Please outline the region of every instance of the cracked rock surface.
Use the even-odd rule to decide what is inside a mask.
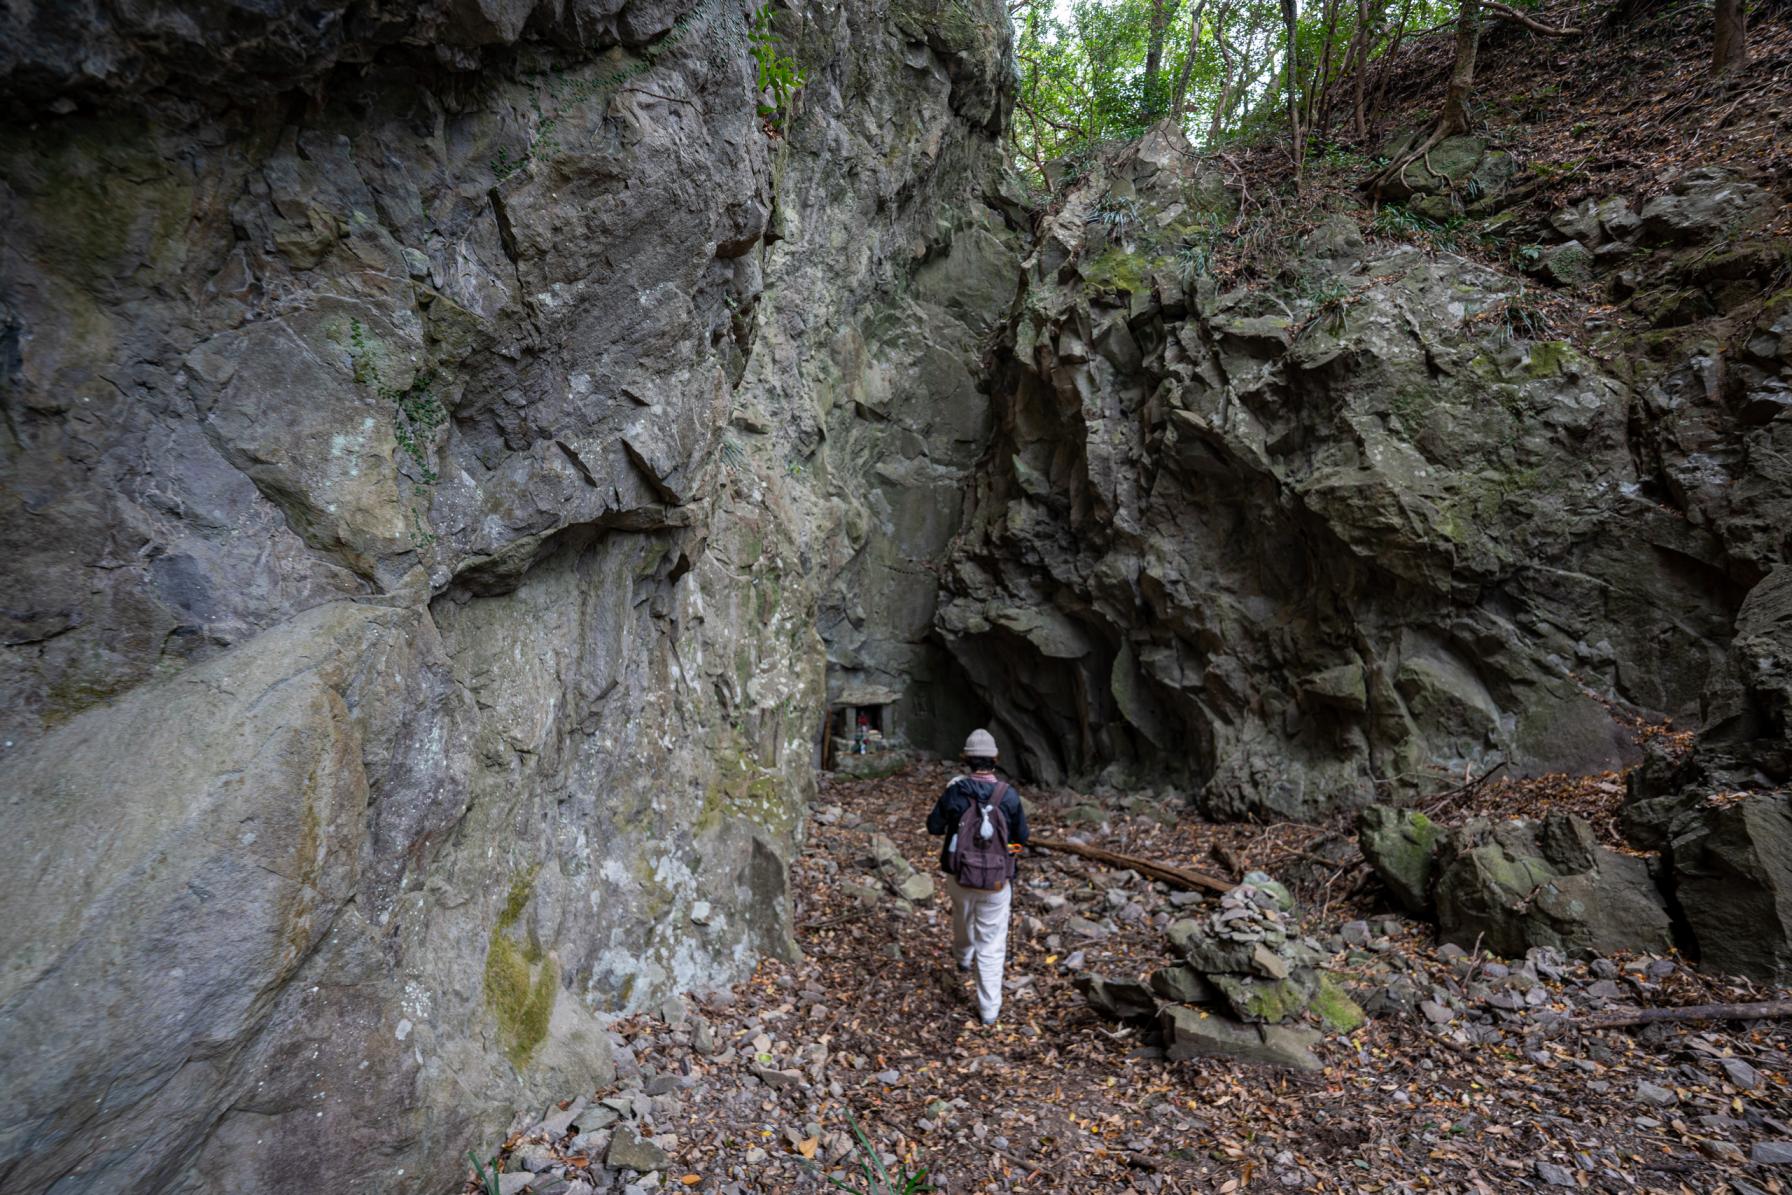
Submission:
[[[744,9],[719,3],[343,2],[290,5],[11,5],[0,19],[0,89],[19,111],[0,135],[0,377],[7,484],[0,498],[0,725],[13,860],[1,882],[0,1067],[11,1093],[0,1119],[0,1190],[438,1192],[517,1101],[609,1083],[613,1065],[598,1014],[654,1006],[670,991],[724,982],[791,948],[787,863],[799,844],[824,663],[817,607],[839,605],[850,522],[864,544],[909,534],[888,509],[846,508],[875,466],[890,510],[952,483],[919,444],[973,457],[987,420],[973,387],[985,294],[1012,290],[1014,233],[992,206],[1005,28],[1000,6],[974,3],[956,25],[931,19],[925,3],[783,14],[779,35],[809,74],[800,108],[773,130],[760,117]],[[859,405],[888,408],[913,445],[900,451],[854,441]],[[910,642],[879,611],[863,633],[872,646]],[[924,360],[927,385],[889,386]]]

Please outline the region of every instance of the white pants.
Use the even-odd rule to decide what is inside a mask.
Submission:
[[[947,888],[951,903],[954,957],[960,965],[975,964],[978,1008],[981,1019],[987,1023],[995,1022],[1001,1010],[1006,942],[1009,927],[1013,882],[1006,883],[1000,892],[992,892],[962,887],[953,878],[947,877]]]

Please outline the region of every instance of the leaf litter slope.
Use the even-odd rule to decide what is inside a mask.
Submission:
[[[598,1093],[627,1109],[623,1124],[667,1150],[670,1186],[717,1192],[828,1190],[823,1174],[855,1174],[849,1110],[891,1167],[925,1167],[941,1191],[1233,1192],[1248,1189],[1385,1192],[1441,1190],[1782,1191],[1784,1168],[1750,1159],[1792,1144],[1792,1035],[1785,1021],[1593,1031],[1579,1022],[1603,1010],[1762,999],[1775,993],[1655,958],[1499,960],[1432,948],[1427,927],[1390,915],[1340,826],[1205,825],[1147,797],[1103,806],[1075,793],[1028,794],[1040,834],[1083,835],[1112,850],[1185,865],[1265,866],[1297,884],[1309,932],[1335,951],[1333,966],[1373,1019],[1353,1035],[1321,1043],[1322,1073],[1300,1076],[1219,1060],[1167,1063],[1141,1030],[1098,1020],[1072,985],[1077,967],[1111,976],[1142,974],[1164,961],[1162,926],[1191,900],[1132,875],[1063,856],[1027,858],[1017,894],[1003,1023],[992,1031],[977,1026],[966,980],[950,966],[944,893],[907,904],[871,864],[873,835],[885,834],[920,872],[929,872],[938,849],[921,824],[950,771],[926,765],[877,781],[824,780],[804,854],[793,869],[801,962],[768,962],[736,989],[615,1025],[624,1060],[616,1089]],[[1516,811],[1611,802],[1615,777],[1558,778],[1477,789],[1474,812],[1493,813],[1502,797]],[[578,1139],[549,1137],[522,1117],[510,1144],[566,1152]]]

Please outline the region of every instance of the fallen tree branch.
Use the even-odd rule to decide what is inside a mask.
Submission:
[[[1792,1018],[1792,999],[1763,1002],[1695,1005],[1638,1009],[1634,1011],[1592,1018],[1582,1023],[1586,1029],[1618,1028],[1658,1022],[1687,1022],[1717,1020],[1729,1021]]]
[[[1029,841],[1029,847],[1073,854],[1112,866],[1131,869],[1143,875],[1190,890],[1204,889],[1218,893],[1229,892],[1234,885],[1209,874],[1108,851],[1079,843],[1034,835]]]
[[[1495,0],[1482,0],[1482,9],[1489,14],[1518,23],[1535,32],[1549,37],[1568,37],[1579,36],[1583,33],[1582,29],[1550,26],[1538,22],[1523,13]]]
[[[1027,1171],[1017,1185],[1022,1184],[1041,1175],[1050,1178],[1056,1183],[1062,1183],[1057,1174],[1036,1161],[1024,1159],[987,1143],[973,1139],[973,1143],[1002,1159]]]
[[[1433,813],[1439,810],[1454,797],[1470,795],[1494,775],[1506,768],[1507,762],[1503,760],[1494,764],[1479,776],[1464,784],[1428,799],[1422,810],[1428,814]]]

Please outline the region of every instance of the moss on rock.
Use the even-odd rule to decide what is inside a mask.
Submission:
[[[1366,1013],[1328,976],[1321,976],[1318,990],[1309,1004],[1310,1009],[1317,1015],[1328,1030],[1336,1033],[1347,1034],[1361,1027],[1367,1020]]]
[[[1143,255],[1114,246],[1087,263],[1082,272],[1088,286],[1095,291],[1110,290],[1141,294],[1148,286],[1147,277],[1150,263]]]
[[[545,954],[531,935],[518,942],[509,935],[532,897],[538,864],[518,873],[513,880],[490,936],[483,976],[483,994],[487,1005],[498,1024],[500,1044],[507,1058],[520,1070],[527,1067],[546,1037],[560,978],[556,961]]]
[[[1363,810],[1358,822],[1359,848],[1397,900],[1409,912],[1423,917],[1431,906],[1431,889],[1437,866],[1440,830],[1425,814],[1414,811],[1396,811],[1386,806],[1372,805]]]

